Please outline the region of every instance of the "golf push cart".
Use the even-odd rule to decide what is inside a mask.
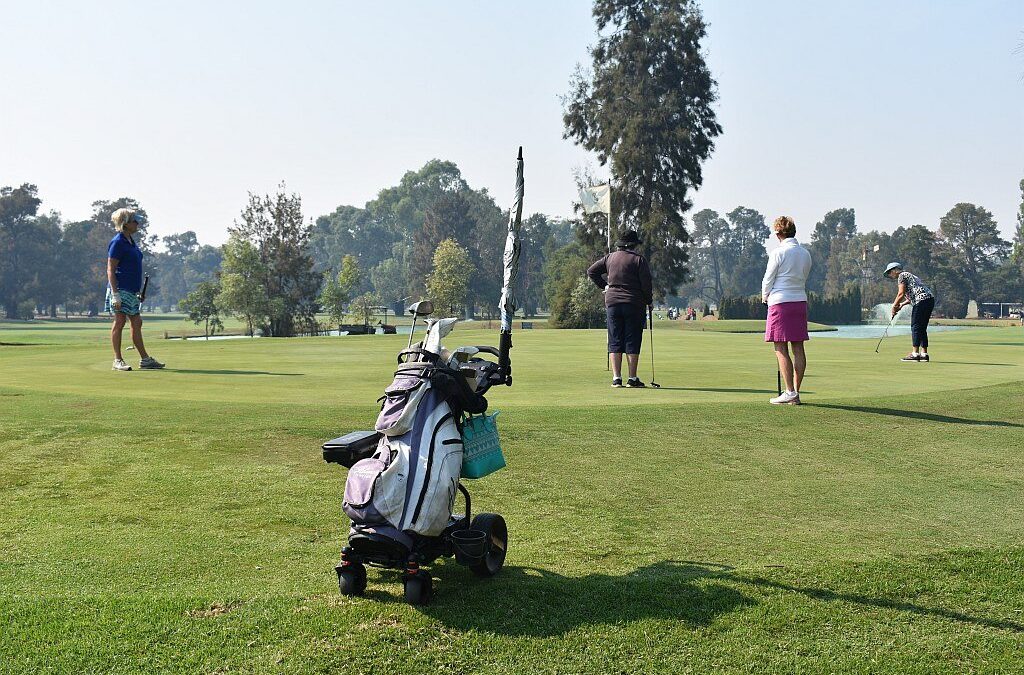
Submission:
[[[502,570],[509,538],[503,517],[494,513],[472,515],[470,493],[463,484],[464,425],[487,410],[486,392],[496,384],[511,385],[511,333],[501,332],[501,349],[479,346],[461,347],[449,352],[440,341],[451,332],[457,319],[426,320],[426,337],[413,345],[416,321],[433,313],[431,301],[418,302],[408,309],[415,316],[407,348],[400,352],[394,379],[381,398],[382,407],[374,430],[353,432],[322,445],[324,460],[349,468],[342,507],[352,524],[336,570],[342,595],[362,595],[367,585],[366,565],[402,570],[405,601],[417,605],[426,604],[432,597],[432,577],[424,567],[443,557],[454,557],[456,562],[470,568],[479,577],[492,577]],[[464,497],[464,512],[453,513],[458,493]],[[495,429],[492,443],[500,458]]]

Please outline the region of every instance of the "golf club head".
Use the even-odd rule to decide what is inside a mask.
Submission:
[[[660,384],[653,381],[652,382],[651,380],[650,385],[652,388],[661,388],[661,386]]]
[[[428,316],[433,313],[434,309],[432,301],[428,300],[423,300],[415,303],[409,307],[407,311],[417,317]]]

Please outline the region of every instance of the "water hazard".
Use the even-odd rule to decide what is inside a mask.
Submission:
[[[811,339],[824,338],[881,338],[886,328],[886,324],[861,324],[857,325],[843,325],[833,326],[838,330],[832,331],[811,332]],[[898,324],[891,327],[888,332],[888,336],[903,336],[910,335],[911,327],[907,324]],[[962,326],[929,326],[928,333],[962,330],[968,327]]]

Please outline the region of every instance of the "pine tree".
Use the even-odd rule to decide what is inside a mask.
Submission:
[[[660,298],[674,291],[687,277],[686,229],[683,214],[692,207],[691,195],[703,182],[701,163],[710,156],[720,129],[713,106],[717,98],[716,84],[705,62],[701,44],[707,28],[696,0],[595,0],[593,12],[598,32],[597,44],[591,49],[592,73],[578,69],[565,102],[565,136],[596,155],[602,165],[610,164],[612,177],[613,229],[637,228],[653,272],[656,296]]]

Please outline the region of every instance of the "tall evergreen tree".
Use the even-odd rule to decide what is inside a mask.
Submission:
[[[599,38],[591,50],[592,72],[578,69],[565,102],[565,136],[584,148],[596,153],[600,163],[611,167],[615,226],[639,229],[653,271],[656,293],[660,298],[673,291],[687,276],[686,229],[683,214],[692,207],[691,195],[702,183],[701,163],[708,158],[721,131],[713,106],[717,98],[716,84],[704,60],[701,44],[707,27],[695,0],[594,0],[593,12]]]
[[[17,188],[7,187],[0,188],[0,300],[7,318],[12,319],[24,318],[18,306],[30,299],[30,288],[35,282],[36,265],[45,257],[45,252],[41,249],[42,243],[37,236],[36,216],[41,203],[34,185],[24,184]]]
[[[940,219],[939,229],[938,248],[943,259],[966,284],[972,299],[983,301],[983,276],[997,267],[1010,251],[1010,243],[1002,239],[992,213],[982,207],[968,203],[958,203]]]
[[[763,215],[754,209],[740,206],[727,213],[726,217],[730,225],[730,245],[733,250],[733,266],[725,289],[728,294],[740,296],[754,294],[760,292],[760,286],[767,263],[767,253],[764,242],[769,236],[770,232]]]
[[[842,208],[829,211],[816,225],[810,239],[810,251],[812,258],[812,268],[807,282],[808,290],[829,295],[836,295],[842,291],[845,283],[842,273],[842,267],[849,243],[856,234],[856,223],[855,210],[851,208]]]

